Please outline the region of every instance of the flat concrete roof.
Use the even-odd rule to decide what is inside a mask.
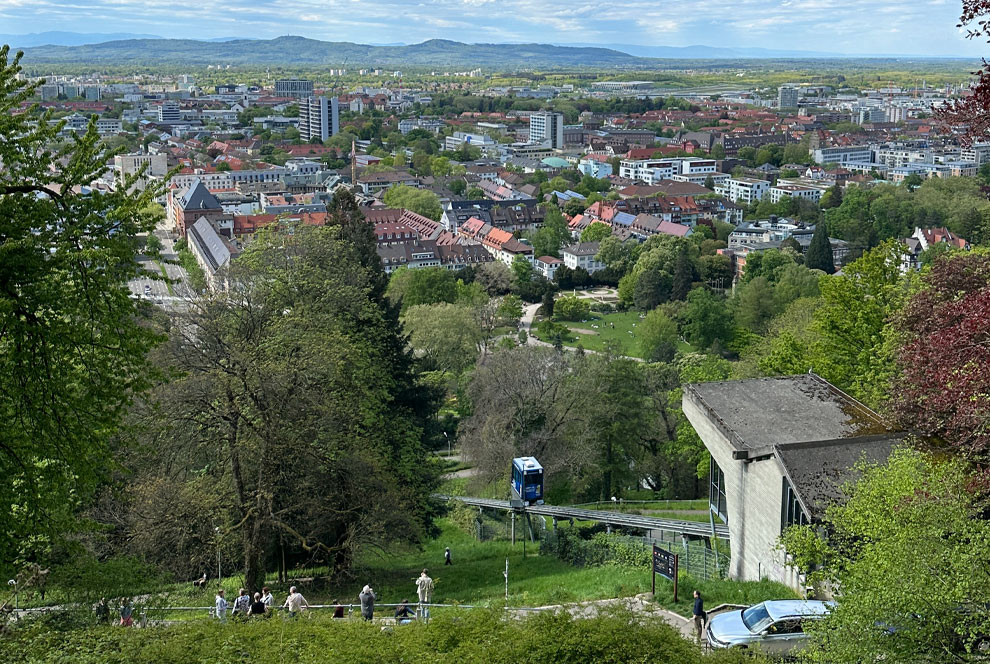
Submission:
[[[719,427],[737,450],[752,450],[803,442],[830,441],[891,433],[891,429],[876,413],[815,374],[810,373],[794,376],[689,384],[684,386],[684,398],[693,402]]]
[[[868,464],[884,464],[894,447],[902,442],[901,434],[882,435],[820,442],[797,443],[776,448],[776,454],[790,483],[809,517],[816,521],[821,519],[830,503],[845,502],[844,484],[858,478],[857,464],[864,462]]]

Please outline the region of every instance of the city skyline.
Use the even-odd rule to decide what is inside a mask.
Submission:
[[[683,47],[702,44],[715,47],[805,51],[850,55],[980,56],[988,51],[982,40],[968,40],[957,26],[960,4],[955,0],[933,0],[905,5],[895,0],[876,0],[864,11],[862,2],[843,0],[670,0],[662,5],[648,0],[630,0],[609,6],[607,11],[591,0],[422,0],[415,2],[388,0],[372,3],[360,0],[232,0],[221,7],[181,0],[95,0],[84,5],[64,0],[0,0],[0,33],[29,34],[43,30],[100,33],[114,32],[158,35],[165,38],[270,38],[290,34],[323,40],[374,44],[415,43],[436,38],[475,43],[537,42],[576,46],[660,46]]]

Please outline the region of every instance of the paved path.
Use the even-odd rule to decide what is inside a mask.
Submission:
[[[654,603],[652,593],[643,593],[632,597],[598,600],[592,601],[540,607],[527,611],[515,611],[510,613],[519,617],[530,614],[534,611],[566,611],[576,618],[594,618],[603,610],[619,607],[646,618],[661,619],[679,631],[684,639],[695,641],[695,634],[692,620],[658,606]]]

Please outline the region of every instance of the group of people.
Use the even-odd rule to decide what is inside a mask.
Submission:
[[[265,586],[261,592],[255,592],[253,596],[245,588],[241,588],[237,597],[232,604],[228,603],[223,589],[218,590],[215,599],[215,616],[221,620],[226,620],[229,608],[231,617],[238,619],[269,616],[275,608],[275,602],[269,588]],[[414,580],[421,613],[410,607],[409,599],[403,599],[394,611],[394,618],[400,625],[420,618],[429,619],[429,604],[432,600],[434,581],[429,577],[427,569],[423,569],[419,577]],[[308,602],[295,586],[292,586],[282,608],[286,609],[290,617],[295,617],[310,607]],[[367,621],[372,621],[377,597],[371,585],[365,585],[358,597],[362,618]],[[346,618],[345,607],[335,598],[333,618]],[[445,565],[452,565],[450,549],[446,548],[444,557]]]
[[[416,610],[410,606],[408,599],[403,599],[395,609],[394,618],[398,624],[409,623],[421,617],[425,619],[429,617],[429,609],[428,605],[431,601],[434,588],[434,581],[429,577],[427,569],[423,569],[420,576],[414,580],[422,613],[418,615]],[[362,618],[367,621],[371,621],[374,616],[374,606],[377,598],[371,586],[366,584],[359,596]],[[446,560],[449,565],[449,550],[448,548]],[[338,617],[336,613],[333,617]]]
[[[223,588],[219,589],[215,598],[215,616],[221,620],[226,620],[229,608],[231,617],[238,619],[246,619],[250,617],[264,617],[270,615],[275,607],[275,600],[268,586],[264,586],[261,592],[256,592],[252,595],[244,588],[240,588],[238,595],[231,605],[227,600]],[[301,606],[308,606],[302,595],[296,592],[296,587],[291,587],[289,596],[283,606],[289,609],[291,615],[302,610]]]
[[[117,611],[120,619],[119,626],[132,627],[134,623],[133,619],[134,607],[130,598],[123,598]],[[95,611],[97,619],[100,624],[110,624],[111,610],[110,602],[104,597],[96,604]]]

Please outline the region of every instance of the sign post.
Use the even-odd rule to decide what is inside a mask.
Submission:
[[[653,574],[652,581],[652,588],[655,595],[655,578],[657,573],[673,582],[674,588],[674,602],[677,602],[678,588],[678,555],[662,549],[654,545],[652,553],[652,570]]]

